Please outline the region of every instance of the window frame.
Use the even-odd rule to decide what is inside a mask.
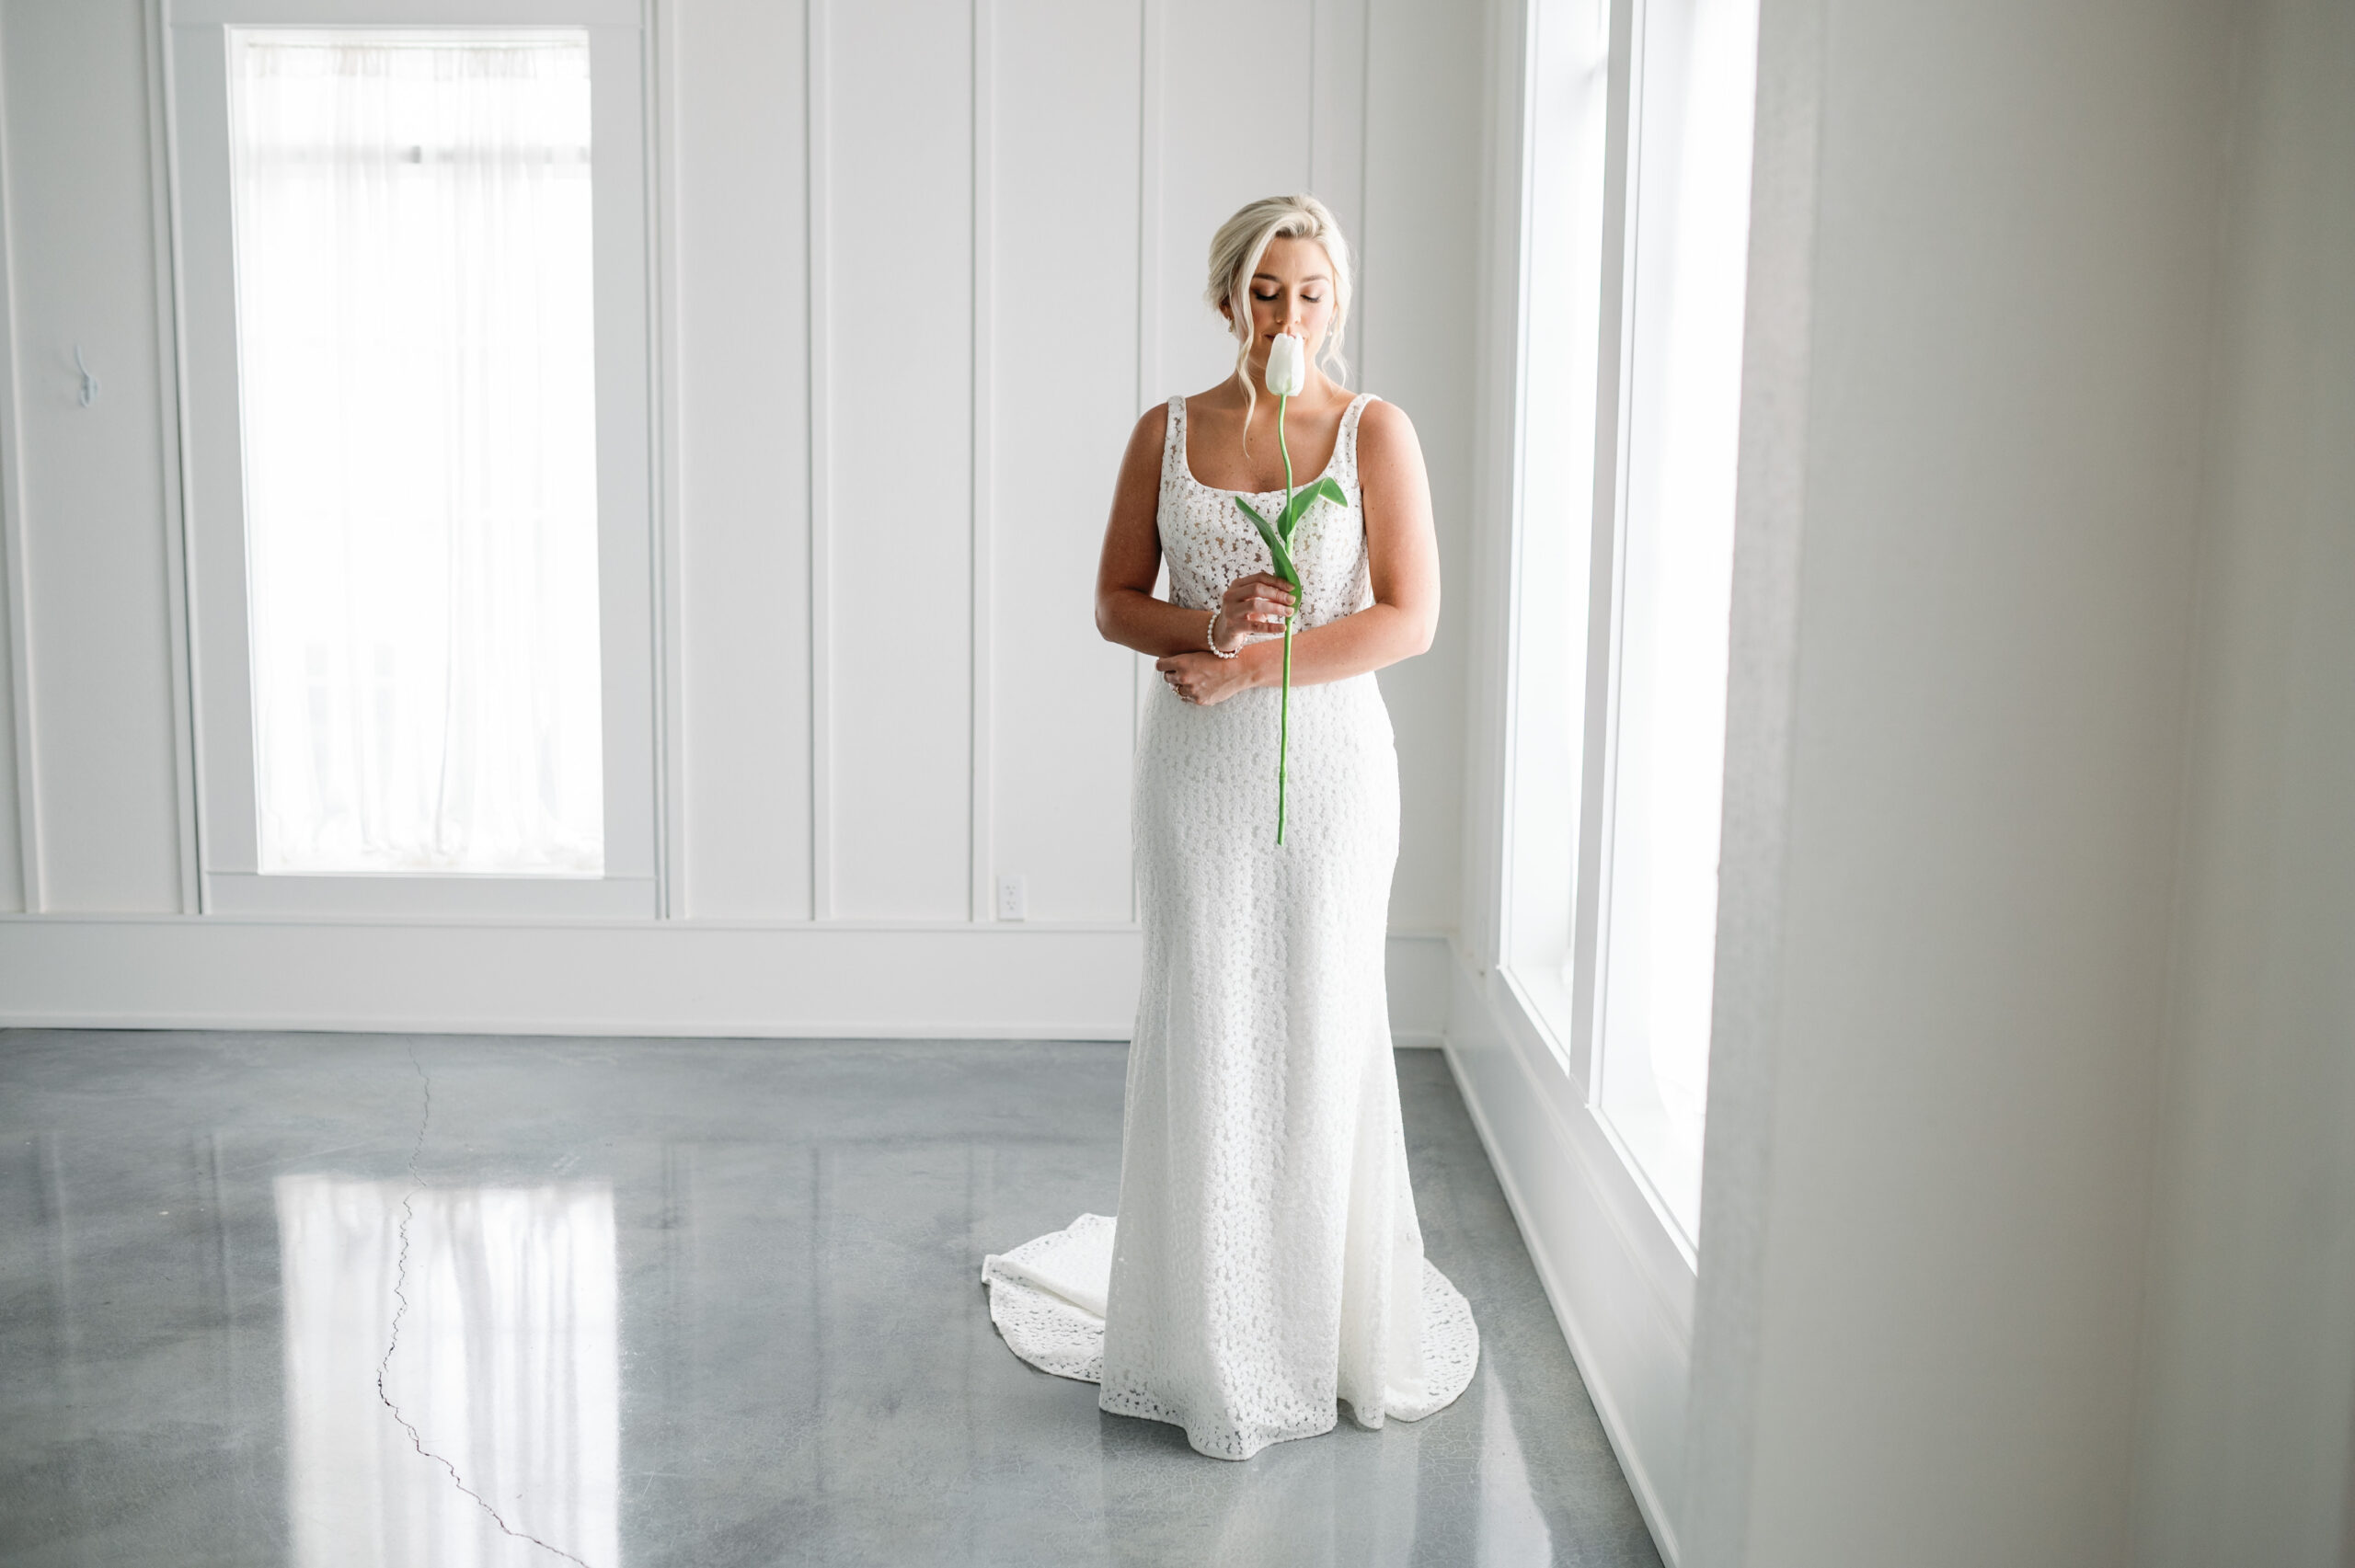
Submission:
[[[191,699],[194,716],[201,909],[209,914],[645,919],[660,913],[656,759],[654,403],[646,42],[636,0],[501,0],[495,18],[459,0],[165,0],[167,127],[182,399]],[[230,29],[247,27],[484,32],[562,28],[584,30],[590,44],[599,621],[604,865],[601,877],[477,874],[261,874],[259,869],[239,365],[227,91]]]
[[[1550,1052],[1579,1120],[1603,1141],[1689,1275],[1697,1265],[1698,1204],[1681,1213],[1603,1103],[1606,970],[1621,692],[1631,399],[1637,374],[1633,338],[1643,40],[1648,0],[1532,0],[1530,99],[1524,123],[1524,271],[1507,716],[1510,742],[1504,782],[1505,849],[1499,913],[1499,973]],[[1583,589],[1583,613],[1562,612]],[[1572,89],[1591,95],[1582,105],[1564,101]]]

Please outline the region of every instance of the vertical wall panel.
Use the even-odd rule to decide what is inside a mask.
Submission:
[[[1313,0],[1200,0],[1165,6],[1161,23],[1162,86],[1161,165],[1156,297],[1145,303],[1155,314],[1162,395],[1200,391],[1233,372],[1234,342],[1202,299],[1209,242],[1217,226],[1248,200],[1304,189],[1311,177],[1314,41]]]
[[[1122,921],[1130,916],[1131,653],[1101,639],[1092,621],[1093,579],[1115,475],[1132,419],[1135,379],[1140,5],[1096,0],[997,0],[994,279],[993,500],[994,871],[1025,877],[1030,920]]]
[[[1466,616],[1470,567],[1474,364],[1469,347],[1476,330],[1479,184],[1464,173],[1479,166],[1483,33],[1451,10],[1399,0],[1370,0],[1367,96],[1383,109],[1366,121],[1366,217],[1359,237],[1365,258],[1357,384],[1396,402],[1414,422],[1429,465],[1442,575],[1442,614],[1433,647],[1424,657],[1385,670],[1379,678],[1398,734],[1403,827],[1391,906],[1392,924],[1401,929],[1453,929],[1457,920]]]
[[[806,118],[802,110],[805,24],[802,6],[763,0],[686,0],[677,7],[676,110],[679,333],[684,713],[675,729],[685,750],[684,889],[690,916],[801,919],[810,916],[810,813],[808,464]]]
[[[5,70],[10,237],[12,241],[24,554],[29,590],[33,754],[42,819],[41,860],[47,907],[69,910],[177,911],[181,902],[178,788],[167,582],[165,501],[144,20],[140,0],[68,5],[8,4],[0,13],[0,68]],[[83,408],[73,353],[78,343],[103,386],[98,402]]]
[[[1361,241],[1365,213],[1368,63],[1367,42],[1372,0],[1312,0],[1311,144],[1308,189],[1332,211],[1353,243]],[[1453,18],[1454,30],[1465,30],[1466,17]]]
[[[829,263],[831,355],[826,530],[832,634],[833,913],[851,919],[965,919],[969,911],[970,701],[971,17],[967,6],[924,0],[822,0],[826,13],[830,209],[822,218]]]

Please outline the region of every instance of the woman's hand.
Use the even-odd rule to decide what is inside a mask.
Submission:
[[[1283,578],[1269,573],[1255,573],[1235,579],[1224,591],[1213,632],[1220,649],[1233,653],[1250,633],[1281,633],[1286,616],[1293,612],[1295,591]]]
[[[1227,587],[1208,632],[1220,650],[1233,656],[1252,632],[1280,633],[1293,609],[1295,594],[1291,585],[1274,574],[1255,573],[1237,578]],[[1234,657],[1221,658],[1206,650],[1168,656],[1156,660],[1156,668],[1182,701],[1208,706],[1255,683],[1252,661]]]
[[[1240,658],[1223,659],[1205,649],[1161,658],[1155,667],[1165,681],[1182,701],[1200,705],[1210,705],[1254,684],[1255,661]]]

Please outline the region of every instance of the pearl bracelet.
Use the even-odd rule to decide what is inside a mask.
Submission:
[[[1237,657],[1239,652],[1229,652],[1219,648],[1215,641],[1215,630],[1216,621],[1220,611],[1214,610],[1206,629],[1206,642],[1210,650],[1217,657],[1223,659],[1232,659]]]

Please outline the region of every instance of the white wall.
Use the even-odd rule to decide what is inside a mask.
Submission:
[[[1026,878],[1029,918],[1015,971],[1040,1003],[1023,1017],[994,1016],[959,994],[1005,958],[971,955],[852,1024],[1126,1031],[1121,976],[1135,962],[1126,812],[1141,661],[1092,631],[1093,567],[1118,454],[1141,407],[1222,375],[1227,341],[1199,297],[1210,230],[1245,199],[1315,188],[1358,234],[1364,280],[1352,358],[1358,383],[1402,403],[1424,431],[1447,567],[1461,566],[1468,482],[1472,185],[1478,109],[1478,46],[1437,0],[660,0],[649,8],[655,46],[663,357],[662,623],[667,924],[774,929],[751,973],[715,962],[726,996],[665,990],[674,944],[631,949],[648,977],[629,1026],[722,1014],[763,1029],[816,1026],[774,982],[823,966],[810,922],[857,922],[883,967],[909,928],[987,927],[997,875]],[[6,411],[14,769],[1,770],[0,901],[40,916],[192,912],[194,846],[178,574],[177,456],[158,72],[141,0],[59,6],[0,0],[14,409]],[[1431,1036],[1446,1003],[1442,933],[1455,923],[1462,628],[1451,612],[1431,654],[1382,677],[1399,733],[1406,821],[1392,911],[1401,1031]],[[119,979],[135,953],[195,938],[100,922],[42,937],[0,921],[0,1012],[14,1020],[124,1017]],[[140,988],[144,1021],[289,1018],[270,990],[281,927],[185,949],[185,989]],[[348,1023],[452,1027],[529,1014],[454,928],[402,1002],[352,1005]],[[319,955],[349,993],[368,991],[369,944],[359,935]],[[106,382],[98,407],[78,406],[70,352],[78,340]],[[1104,931],[1129,933],[1107,979],[1071,972]],[[1298,71],[1296,104],[1269,111],[1269,61]]]
[[[2146,1344],[2135,1558],[2156,1568],[2242,1562],[2278,1568],[2342,1568],[2355,1550],[2349,1492],[2355,1419],[2355,9],[2326,0],[2270,0],[2249,7],[2239,34],[2224,272],[2199,610],[2200,636],[2168,1113],[2158,1157],[2159,1197]]]

